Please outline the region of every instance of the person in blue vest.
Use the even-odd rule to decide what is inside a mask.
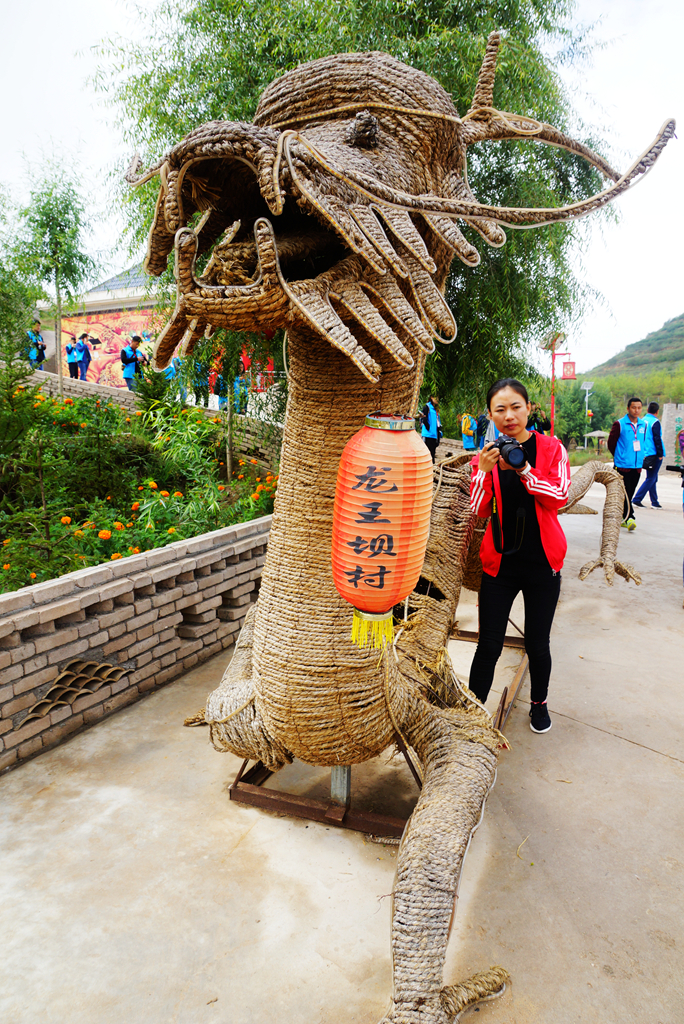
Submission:
[[[71,379],[78,379],[79,372],[78,361],[78,357],[76,351],[76,341],[75,336],[71,336],[65,347],[66,352],[69,375]]]
[[[439,410],[439,401],[437,396],[431,396],[420,412],[421,430],[421,435],[431,454],[433,464],[435,461],[435,454],[440,440],[443,435]]]
[[[28,339],[27,343],[28,357],[34,370],[42,370],[42,364],[46,357],[45,352],[46,346],[41,333],[41,321],[37,317],[33,322],[32,327],[27,333]]]
[[[137,380],[142,377],[142,364],[147,361],[143,353],[139,351],[142,340],[139,336],[135,335],[131,339],[128,345],[121,350],[121,362],[123,366],[122,375],[129,391],[135,391]]]
[[[89,333],[85,332],[80,335],[75,347],[79,377],[80,381],[86,381],[87,377],[87,371],[91,361],[90,348],[88,344]]]
[[[657,417],[660,405],[656,402],[650,402],[647,413],[642,419],[651,426],[647,434],[644,452],[643,468],[646,469],[646,478],[633,498],[632,504],[638,507],[644,507],[643,500],[648,492],[653,509],[663,509],[658,500],[657,489],[657,479],[665,454],[660,422]]]
[[[637,397],[631,397],[627,404],[627,414],[613,423],[608,439],[608,447],[613,456],[615,469],[622,475],[626,493],[623,511],[623,525],[631,532],[637,527],[632,504],[632,498],[641,474],[647,435],[651,428],[641,417],[642,401]]]
[[[463,446],[465,450],[474,451],[477,445],[477,419],[467,412],[462,415],[461,428]]]

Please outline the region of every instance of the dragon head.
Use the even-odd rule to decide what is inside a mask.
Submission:
[[[144,268],[154,276],[162,273],[173,248],[178,289],[175,312],[155,343],[156,367],[165,367],[179,344],[190,353],[198,338],[218,327],[258,331],[302,324],[347,354],[367,379],[378,381],[382,368],[378,360],[383,351],[407,370],[434,349],[434,340],[453,341],[457,327],[442,293],[451,261],[455,255],[471,268],[479,263],[479,253],[457,226],[464,221],[493,247],[505,244],[504,225],[514,228],[534,227],[584,216],[618,196],[650,168],[674,132],[674,121],[666,122],[653,143],[623,176],[615,172],[601,157],[549,125],[493,108],[493,90],[499,34],[491,33],[471,106],[461,118],[447,92],[432,78],[381,52],[349,53],[322,58],[294,69],[272,83],[262,94],[253,124],[214,120],[197,128],[148,171],[140,174],[137,156],[126,178],[134,186],[159,173],[161,184]],[[475,142],[524,138],[563,148],[584,157],[608,179],[607,188],[587,200],[555,209],[502,208],[479,203],[467,184],[467,148]],[[211,253],[200,275],[196,266],[197,256]]]

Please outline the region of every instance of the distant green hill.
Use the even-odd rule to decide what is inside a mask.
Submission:
[[[583,376],[603,376],[623,374],[640,377],[659,371],[673,373],[684,369],[684,314],[668,321],[659,329],[642,340],[627,346],[624,350]]]

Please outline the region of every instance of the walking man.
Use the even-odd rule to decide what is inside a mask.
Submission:
[[[613,456],[615,469],[622,475],[626,493],[626,497],[623,510],[623,525],[631,532],[637,527],[632,504],[632,498],[640,477],[647,435],[651,427],[641,418],[642,402],[639,397],[631,397],[627,404],[627,414],[613,423],[608,440],[608,447]]]
[[[646,439],[643,467],[647,471],[646,480],[642,483],[633,499],[632,504],[638,507],[644,507],[642,503],[648,492],[652,508],[662,509],[662,505],[658,502],[657,487],[658,475],[665,455],[660,422],[657,417],[660,405],[656,402],[650,402],[647,413],[643,418],[650,427]]]

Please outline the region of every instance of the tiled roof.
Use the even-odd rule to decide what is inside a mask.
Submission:
[[[134,289],[143,290],[148,280],[142,269],[142,264],[138,264],[98,284],[89,290],[88,294],[97,293],[105,291],[109,291],[114,292],[123,289]]]

